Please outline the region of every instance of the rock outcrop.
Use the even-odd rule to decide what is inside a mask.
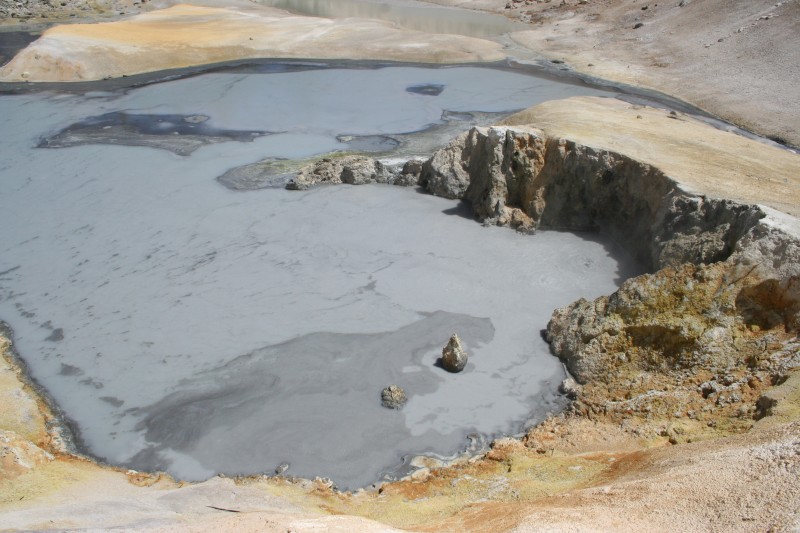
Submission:
[[[554,312],[547,334],[555,352],[562,358],[578,381],[586,383],[613,370],[623,359],[630,370],[634,361],[638,372],[699,368],[712,372],[726,372],[739,366],[781,373],[787,371],[776,361],[761,361],[760,356],[767,348],[795,338],[800,326],[800,240],[766,224],[757,227],[738,243],[736,251],[728,260],[709,265],[687,263],[678,267],[670,267],[626,281],[618,291],[590,302],[581,300]],[[800,364],[800,353],[781,364]]]
[[[326,157],[301,169],[286,186],[287,189],[300,190],[307,190],[310,186],[322,183],[347,183],[351,185],[363,185],[367,183],[386,183],[392,174],[381,162],[371,158],[357,155],[336,158]]]
[[[381,161],[366,156],[356,155],[337,156],[325,157],[306,166],[297,171],[285,186],[289,190],[305,190],[312,186],[320,184],[341,184],[362,185],[372,183],[390,184],[400,186],[416,186],[422,167],[422,162],[414,159],[407,161],[401,166],[384,165]],[[267,169],[265,173],[269,174],[271,170]],[[244,169],[248,167],[238,167]]]
[[[450,372],[455,373],[461,372],[465,367],[468,361],[468,355],[463,347],[460,339],[457,334],[454,333],[450,338],[447,344],[442,350],[441,364],[444,369]]]
[[[381,400],[382,406],[391,409],[401,409],[407,402],[407,396],[404,389],[402,387],[395,385],[390,385],[382,390],[381,395]]]
[[[449,198],[461,198],[470,202],[477,218],[485,222],[516,227],[608,231],[640,260],[652,268],[685,263],[709,263],[725,259],[732,251],[735,243],[765,215],[760,208],[692,195],[682,191],[675,182],[658,169],[622,154],[581,145],[566,139],[550,138],[543,132],[532,127],[501,127],[474,128],[458,137],[424,164],[419,182],[432,194]]]
[[[728,430],[745,430],[759,417],[758,402],[764,390],[779,383],[800,365],[800,343],[797,338],[797,296],[798,279],[796,275],[783,279],[755,271],[748,273],[743,266],[728,261],[712,265],[671,267],[627,281],[616,293],[590,301],[582,300],[555,311],[546,331],[553,351],[582,385],[572,409],[587,417],[604,417],[621,424],[635,420],[685,422],[693,426],[724,427]]]
[[[392,174],[381,162],[364,156],[346,156],[337,158],[326,157],[300,170],[285,187],[295,190],[304,190],[313,185],[324,183],[337,184],[344,183],[358,185],[369,183],[386,183]]]

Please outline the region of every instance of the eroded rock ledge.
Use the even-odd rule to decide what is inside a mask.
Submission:
[[[758,207],[684,193],[676,182],[657,168],[609,150],[600,150],[561,138],[548,138],[543,132],[524,127],[473,128],[434,156],[423,167],[420,182],[433,194],[450,198],[461,198],[470,202],[477,217],[482,221],[525,228],[552,228],[584,231],[602,229],[609,232],[640,260],[652,268],[685,263],[707,263],[726,259],[739,239],[757,224],[764,214]]]

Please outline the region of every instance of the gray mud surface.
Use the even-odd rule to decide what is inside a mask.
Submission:
[[[76,425],[83,450],[112,464],[164,469],[181,479],[200,480],[218,473],[270,473],[281,463],[290,463],[288,474],[329,476],[342,487],[355,488],[398,468],[409,453],[455,454],[469,446],[468,434],[514,434],[549,410],[563,371],[538,334],[554,308],[611,291],[633,270],[608,242],[570,234],[545,233],[529,236],[476,224],[458,203],[391,186],[321,187],[298,193],[272,188],[243,192],[224,188],[216,178],[265,159],[286,166],[335,151],[352,151],[351,141],[392,138],[400,144],[387,157],[416,150],[413,132],[427,132],[433,140],[461,125],[533,105],[545,99],[597,91],[510,72],[467,67],[435,68],[396,67],[376,69],[294,69],[258,72],[216,72],[123,91],[58,92],[54,90],[0,97],[0,177],[5,185],[0,204],[0,316],[14,328],[16,345],[32,374]],[[471,363],[463,373],[451,376],[434,365],[453,332],[465,339]],[[54,148],[37,148],[41,140],[106,116],[92,131],[96,138]],[[408,391],[409,401],[400,412],[380,407],[380,390],[396,381]],[[183,155],[162,142],[164,130],[169,138],[223,138],[227,142],[204,143]],[[417,94],[408,87],[443,85],[440,94]],[[122,117],[136,118],[121,134]]]
[[[471,347],[477,348],[491,341],[495,333],[490,319],[437,311],[394,331],[370,334],[313,333],[243,355],[221,366],[193,376],[160,401],[141,410],[144,417],[140,425],[150,446],[131,460],[133,468],[150,471],[170,468],[158,453],[172,449],[188,454],[210,469],[231,474],[253,474],[253,464],[263,465],[268,473],[281,464],[290,464],[287,474],[305,477],[324,476],[336,480],[344,488],[355,488],[375,482],[375,473],[398,462],[397,448],[432,453],[463,448],[466,442],[462,431],[443,435],[432,428],[419,434],[409,434],[403,412],[389,411],[379,403],[381,388],[399,383],[410,397],[433,394],[445,378],[442,369],[430,364],[427,355],[440,349],[442,341],[454,331],[460,332]],[[454,401],[463,401],[472,393],[462,388]],[[232,433],[237,439],[225,438]]]

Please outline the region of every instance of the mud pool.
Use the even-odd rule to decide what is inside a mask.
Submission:
[[[321,187],[301,192],[272,188],[232,191],[215,180],[229,169],[268,157],[293,159],[350,148],[352,138],[394,139],[384,157],[408,156],[410,140],[444,124],[466,127],[551,98],[598,92],[510,72],[476,68],[371,68],[347,70],[294,65],[252,72],[217,72],[115,93],[99,90],[78,95],[47,92],[0,97],[0,251],[0,317],[13,327],[17,348],[33,375],[74,423],[85,451],[108,462],[144,470],[163,469],[182,479],[200,480],[219,472],[234,474],[270,473],[288,463],[287,475],[331,477],[342,489],[364,486],[401,467],[405,456],[424,453],[447,456],[463,451],[475,437],[517,432],[559,406],[555,392],[564,372],[538,335],[556,306],[610,292],[634,270],[607,242],[585,236],[550,231],[527,237],[506,229],[480,227],[458,203],[391,186]],[[472,359],[464,372],[454,376],[434,365],[452,332],[460,334]],[[407,389],[410,400],[401,412],[380,407],[380,390],[393,382]]]

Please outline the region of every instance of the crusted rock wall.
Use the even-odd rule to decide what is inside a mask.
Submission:
[[[423,165],[420,183],[435,195],[451,198],[463,198],[471,203],[477,217],[485,222],[534,229],[538,227],[579,230],[602,229],[609,232],[645,264],[654,269],[686,262],[709,263],[725,259],[732,253],[735,243],[765,215],[759,208],[695,196],[681,190],[677,183],[657,169],[619,153],[595,149],[564,139],[551,139],[535,128],[505,127],[475,128],[457,138]]]
[[[572,410],[588,417],[606,417],[640,431],[642,422],[656,425],[665,421],[695,438],[703,432],[747,430],[754,420],[766,414],[764,395],[769,387],[782,383],[800,364],[800,247],[798,237],[766,223],[758,225],[737,243],[735,251],[727,260],[709,265],[687,263],[627,280],[616,293],[591,301],[581,300],[554,312],[546,330],[553,352],[564,362],[577,381],[584,384]],[[681,439],[679,435],[666,434],[674,444]]]
[[[371,183],[387,183],[393,176],[382,163],[376,160],[362,156],[346,156],[337,158],[324,158],[301,169],[287,185],[288,189],[303,190],[313,185],[324,183],[336,184],[345,183],[356,185]]]

